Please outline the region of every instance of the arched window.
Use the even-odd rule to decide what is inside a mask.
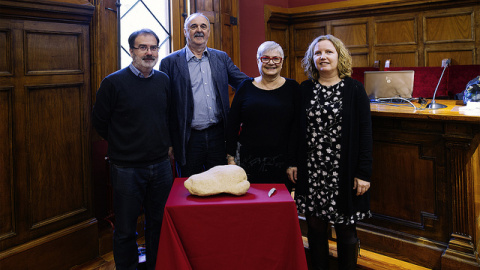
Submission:
[[[166,56],[171,52],[171,29],[170,6],[170,0],[120,0],[120,38],[121,52],[120,56],[121,60],[121,68],[127,67],[131,63],[132,59],[130,56],[129,51],[128,37],[133,32],[145,28],[151,29],[153,31],[157,34],[160,40],[159,45],[159,60],[160,60]],[[160,61],[159,61],[155,67],[158,71]]]

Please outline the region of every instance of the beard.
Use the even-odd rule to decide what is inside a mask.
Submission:
[[[146,69],[153,69],[153,68],[156,64],[158,62],[158,58],[153,56],[149,55],[142,57],[136,56],[138,55],[133,55],[133,62],[134,66],[138,68],[139,67]]]

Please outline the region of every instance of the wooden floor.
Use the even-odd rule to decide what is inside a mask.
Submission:
[[[389,257],[366,250],[360,249],[360,255],[357,262],[357,269],[378,270],[427,270],[428,268],[423,267]],[[110,270],[115,269],[112,251],[96,259],[81,265],[70,268],[73,270]],[[336,245],[334,242],[330,242],[330,252],[332,257],[336,258]],[[144,238],[141,238],[137,241],[140,245],[144,243]],[[304,240],[304,245],[308,245],[305,237]],[[332,266],[336,264],[331,263]]]

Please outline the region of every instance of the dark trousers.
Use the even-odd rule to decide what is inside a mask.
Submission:
[[[173,182],[173,176],[169,159],[162,162],[145,167],[138,168],[122,167],[111,164],[111,177],[113,188],[115,221],[114,242],[113,250],[116,269],[120,270],[127,269],[133,270],[137,268],[138,260],[138,249],[136,239],[137,234],[136,231],[137,220],[143,208],[146,220],[145,223],[146,261],[147,269],[154,269],[155,267],[164,209],[165,204]]]
[[[188,177],[194,174],[198,174],[215,166],[220,165],[226,165],[226,153],[225,142],[224,127],[223,123],[220,123],[203,130],[196,130],[192,129],[188,144],[186,150],[186,163],[184,166],[180,166],[180,171],[181,177]]]
[[[312,268],[316,270],[325,270],[329,269],[329,256],[328,233],[329,222],[316,217],[306,215],[306,218],[308,229],[307,235],[308,239]],[[356,225],[334,224],[337,237],[337,246],[338,270],[354,270],[356,266],[358,251],[356,250],[358,247],[358,240],[356,232]]]

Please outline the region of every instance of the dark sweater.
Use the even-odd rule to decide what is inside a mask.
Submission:
[[[108,141],[108,155],[111,162],[117,165],[129,167],[140,167],[157,163],[168,158],[168,149],[171,145],[168,122],[168,108],[170,93],[168,76],[162,72],[156,71],[150,78],[138,78],[128,67],[107,76],[102,82],[96,96],[96,102],[93,109],[92,120],[93,125],[99,134]]]
[[[249,152],[258,156],[272,156],[278,154],[287,154],[289,146],[296,141],[292,138],[295,118],[295,106],[299,107],[299,101],[298,84],[295,80],[288,79],[280,88],[272,90],[262,90],[253,85],[252,79],[246,79],[235,94],[229,114],[227,128],[227,153],[234,156],[237,146],[237,140],[241,143],[243,147],[247,147]],[[239,136],[240,124],[242,124],[241,133]]]

